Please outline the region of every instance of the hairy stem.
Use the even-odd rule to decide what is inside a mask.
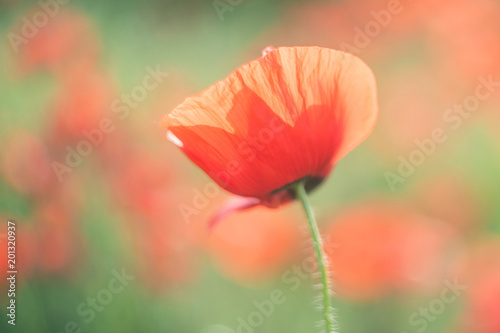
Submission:
[[[323,315],[327,332],[331,333],[335,332],[335,324],[329,286],[329,270],[323,247],[323,243],[316,220],[315,219],[308,197],[307,193],[304,186],[304,182],[300,182],[295,187],[296,195],[300,200],[305,211],[309,224],[316,258],[322,287]]]

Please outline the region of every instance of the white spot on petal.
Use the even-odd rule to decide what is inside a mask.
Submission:
[[[169,130],[168,132],[167,130],[167,139],[173,143],[175,145],[181,148],[183,147],[183,143]]]
[[[262,57],[265,57],[266,56],[271,52],[275,50],[275,48],[271,45],[272,46],[268,46],[264,49],[263,49],[262,53]]]

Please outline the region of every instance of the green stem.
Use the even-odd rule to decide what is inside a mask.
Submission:
[[[321,281],[322,287],[323,313],[326,329],[328,333],[332,333],[335,332],[335,324],[329,286],[329,271],[323,248],[323,244],[319,229],[316,221],[304,186],[304,182],[300,182],[295,186],[296,195],[300,200],[307,216],[311,232],[315,254]]]

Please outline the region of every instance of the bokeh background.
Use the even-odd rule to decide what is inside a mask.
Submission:
[[[368,63],[377,76],[381,114],[373,135],[338,164],[332,176],[312,196],[332,264],[336,311],[341,332],[427,332],[500,333],[500,35],[500,2],[496,0],[425,0],[267,1],[263,0],[177,1],[27,1],[5,0],[0,2],[0,217],[0,276],[1,332],[198,332],[203,333],[314,332],[321,315],[315,308],[316,282],[304,216],[296,203],[275,211],[261,208],[232,215],[210,234],[207,221],[227,196],[166,140],[158,120],[188,95],[198,92],[244,63],[259,56],[266,46],[316,45],[350,51]],[[16,326],[7,324],[7,219],[17,222],[17,255]]]

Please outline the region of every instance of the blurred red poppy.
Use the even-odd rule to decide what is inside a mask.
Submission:
[[[168,131],[168,137],[195,163],[222,187],[237,195],[257,198],[263,204],[274,207],[293,198],[294,192],[284,187],[303,178],[306,182],[306,189],[311,190],[317,186],[337,162],[369,135],[375,123],[377,115],[376,87],[373,72],[359,59],[343,52],[316,47],[283,47],[267,52],[264,56],[237,69],[225,79],[218,82],[196,96],[188,98],[162,120],[162,124]]]
[[[290,211],[278,211],[263,207],[259,207],[243,214],[237,213],[229,216],[227,222],[221,225],[207,236],[207,245],[211,255],[223,274],[236,281],[243,283],[250,283],[261,282],[272,277],[283,269],[298,252],[301,236],[298,223]]]
[[[31,134],[26,132],[18,132],[11,135],[2,149],[1,164],[1,170],[5,180],[13,189],[22,194],[32,196],[36,195],[41,196],[45,194],[54,184],[55,178],[50,165],[51,162],[45,145],[37,138]]]
[[[0,287],[2,287],[7,283],[6,276],[7,278],[8,265],[7,256],[5,256],[2,261],[1,259],[0,262]],[[0,250],[3,253],[7,254],[8,242],[7,237],[7,233],[4,233],[0,234]],[[5,221],[8,220],[4,218],[1,220]]]
[[[38,268],[45,274],[66,274],[78,266],[81,253],[81,242],[78,238],[78,233],[77,226],[74,220],[75,218],[65,207],[57,203],[47,204],[41,206],[37,211],[34,218],[34,227],[36,231],[37,239],[37,243],[36,251]]]
[[[169,205],[173,196],[170,190],[174,183],[173,168],[169,162],[166,155],[156,155],[137,149],[134,145],[134,141],[125,133],[119,130],[115,133],[111,133],[108,140],[102,146],[97,156],[101,159],[103,170],[114,198],[120,206],[143,217],[164,220],[169,212]]]
[[[113,99],[113,90],[112,85],[108,77],[94,68],[88,68],[86,64],[82,64],[73,67],[59,77],[59,82],[61,90],[56,97],[52,109],[53,114],[50,127],[51,130],[50,135],[55,147],[59,146],[64,147],[67,145],[80,140],[85,140],[98,145],[104,140],[106,135],[100,130],[100,124],[107,114],[111,113],[111,106]]]
[[[401,46],[406,44],[410,36],[417,36],[422,33],[425,17],[432,13],[441,3],[428,0],[406,2],[382,0],[352,0],[348,1],[320,1],[300,2],[288,7],[279,24],[269,29],[265,29],[261,35],[250,49],[254,51],[258,47],[254,44],[270,43],[289,44],[289,43],[325,46],[349,52],[367,59],[390,63],[392,58],[401,50]]]
[[[379,297],[391,291],[404,290],[410,290],[415,287],[431,286],[440,277],[435,275],[443,257],[445,247],[448,243],[452,234],[451,230],[443,224],[415,214],[411,211],[390,205],[373,203],[368,205],[358,207],[345,212],[336,219],[326,234],[326,251],[331,259],[336,287],[339,295],[356,300],[367,300]]]
[[[416,193],[416,201],[424,212],[441,220],[449,223],[459,230],[465,232],[471,232],[484,226],[483,222],[485,213],[484,204],[476,187],[464,181],[465,175],[458,173],[439,174],[439,175],[423,181],[417,186]]]
[[[467,295],[463,314],[461,315],[462,332],[489,333],[495,333],[500,332],[500,238],[490,238],[488,239],[482,239],[479,243],[473,244],[464,253],[460,258],[458,262],[458,269],[456,273],[460,277],[461,283],[467,287],[466,291]]]
[[[441,1],[439,6],[429,15],[427,22],[432,43],[431,49],[441,51],[437,59],[441,58],[440,69],[445,70],[447,77],[454,77],[458,80],[465,80],[474,86],[478,84],[478,76],[492,75],[496,78],[500,71],[500,66],[498,60],[500,56],[500,22],[498,18],[500,14],[500,4],[494,0],[480,0],[472,2],[465,0],[449,0]]]
[[[145,282],[148,287],[155,291],[163,291],[188,284],[194,278],[196,271],[196,267],[194,259],[194,252],[195,248],[192,243],[188,233],[187,226],[171,215],[161,219],[141,218],[137,216],[137,221],[131,225],[132,239],[132,244],[141,279]]]
[[[478,277],[474,284],[470,290],[469,319],[471,327],[475,333],[495,333],[500,332],[500,266],[495,268],[495,271],[490,272],[486,275]],[[499,251],[496,255],[500,255]]]
[[[38,255],[39,255],[37,247],[37,237],[36,231],[33,224],[29,224],[16,221],[16,239],[23,240],[16,242],[16,265],[19,271],[22,272],[20,278],[23,280],[28,280],[32,273],[36,268]]]
[[[448,92],[442,82],[436,79],[436,75],[428,65],[418,64],[408,64],[401,70],[385,74],[385,81],[380,84],[380,106],[383,111],[378,119],[377,128],[372,137],[377,146],[377,150],[387,155],[391,161],[399,154],[407,155],[409,151],[419,147],[415,142],[425,142],[431,135],[436,126],[442,122],[443,110],[446,106]]]
[[[181,199],[183,191],[177,188],[175,168],[169,161],[167,154],[151,154],[134,146],[135,142],[125,133],[119,130],[111,135],[97,155],[101,158],[104,173],[109,184],[112,196],[126,214],[127,228],[123,230],[131,245],[137,264],[140,277],[151,290],[158,291],[164,291],[187,283],[193,278],[195,271],[194,258],[193,254],[195,247],[194,236],[177,209],[177,204]]]
[[[26,42],[23,42],[18,45],[19,51],[16,55],[16,59],[19,63],[22,71],[27,72],[42,68],[57,72],[70,64],[83,58],[95,60],[99,52],[99,46],[96,37],[86,16],[76,11],[65,9],[52,17],[48,18],[48,23],[39,28],[33,25],[28,36],[26,36]],[[19,36],[25,36],[22,29],[27,30],[25,26],[29,19],[18,26],[20,27],[14,31]],[[38,5],[33,10],[25,14],[23,17],[29,18],[33,17],[36,12],[41,10]]]

